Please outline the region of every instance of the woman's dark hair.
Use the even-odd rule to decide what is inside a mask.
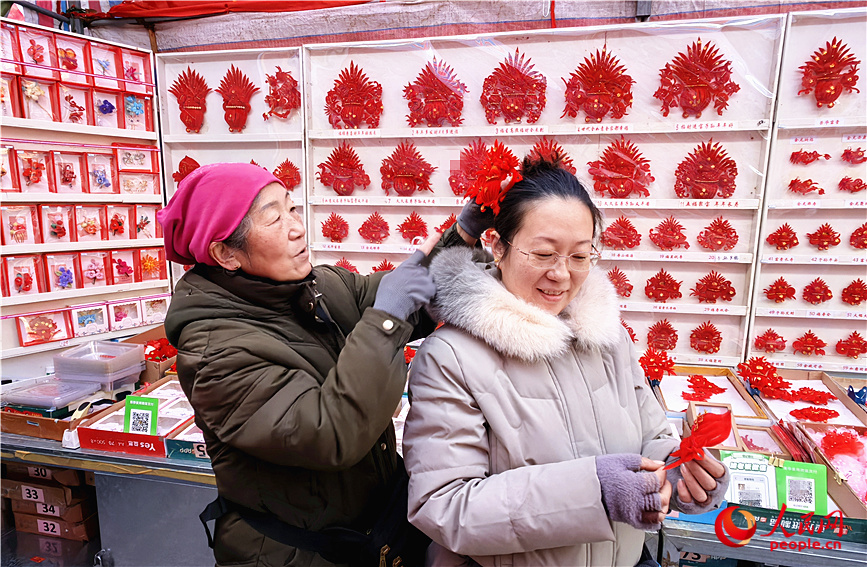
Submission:
[[[592,201],[590,196],[579,180],[560,165],[560,157],[555,155],[554,160],[524,158],[522,165],[523,179],[515,184],[506,194],[500,205],[500,212],[495,218],[494,227],[501,239],[510,242],[521,227],[527,213],[538,201],[552,197],[577,199],[587,206],[593,218],[593,235],[594,241],[602,231],[602,214]]]

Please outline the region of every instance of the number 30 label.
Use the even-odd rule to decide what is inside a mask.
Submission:
[[[44,494],[42,489],[24,485],[21,486],[22,499],[25,500],[37,502],[44,502]]]

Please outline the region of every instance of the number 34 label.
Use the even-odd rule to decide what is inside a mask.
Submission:
[[[45,534],[56,535],[60,535],[60,525],[55,522],[44,520],[38,520],[37,525],[38,532]]]
[[[24,485],[21,485],[21,489],[22,499],[35,502],[44,502],[44,493],[42,489]]]

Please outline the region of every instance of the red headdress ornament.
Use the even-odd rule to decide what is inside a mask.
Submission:
[[[649,197],[649,186],[655,179],[651,174],[649,160],[643,157],[636,145],[622,137],[606,147],[599,160],[588,162],[588,170],[594,181],[594,190],[601,195],[614,198],[629,198],[634,193],[639,197]]]
[[[360,128],[365,122],[369,128],[377,128],[383,111],[382,94],[382,87],[379,83],[368,78],[361,68],[350,62],[349,67],[342,70],[335,82],[333,88],[327,93],[325,110],[330,124],[335,129],[345,128],[350,129]]]
[[[232,65],[221,81],[220,86],[215,90],[223,97],[224,118],[229,127],[229,132],[241,132],[245,128],[248,116],[251,110],[250,99],[259,90],[243,72]]]
[[[381,185],[387,196],[391,188],[400,196],[410,196],[417,191],[433,191],[430,184],[430,176],[437,168],[426,161],[412,142],[402,141],[391,155],[383,160],[380,170],[382,177]]]
[[[514,56],[510,54],[504,62],[490,75],[484,81],[480,102],[484,108],[487,121],[491,124],[496,124],[499,116],[503,116],[506,123],[516,122],[520,123],[526,115],[526,123],[531,124],[538,120],[546,103],[547,80],[542,74],[534,70],[529,58],[525,61],[524,56],[516,49]]]
[[[488,149],[479,169],[476,173],[476,178],[467,191],[467,196],[475,200],[477,204],[481,205],[481,209],[491,208],[494,215],[498,214],[500,209],[499,204],[503,199],[506,193],[514,184],[523,179],[519,169],[520,161],[507,147],[496,139],[493,145]]]
[[[732,196],[736,188],[735,180],[738,172],[736,162],[730,157],[719,143],[714,143],[712,139],[707,142],[700,143],[678,166],[675,173],[676,180],[674,188],[679,198],[707,199],[720,198],[724,199]]]
[[[562,116],[568,116],[574,119],[582,109],[586,115],[585,122],[601,122],[604,117],[610,113],[614,119],[620,119],[625,115],[633,100],[632,87],[635,81],[625,73],[625,67],[604,48],[585,59],[570,76],[569,80],[563,79],[566,84],[566,105]]]
[[[278,178],[283,183],[287,190],[291,190],[301,183],[300,169],[287,159],[286,158],[273,172],[274,176]]]
[[[339,146],[332,151],[326,161],[316,166],[320,170],[316,175],[325,186],[331,186],[338,195],[345,196],[352,195],[357,185],[365,188],[370,184],[371,180],[364,170],[363,164],[354,149],[345,140],[340,142]]]
[[[277,65],[274,76],[266,74],[266,81],[269,87],[269,92],[265,97],[265,102],[269,105],[269,110],[263,114],[263,119],[268,120],[272,115],[285,120],[293,110],[300,107],[301,103],[301,99],[297,81],[291,75],[288,71],[284,71]]]
[[[404,96],[408,101],[409,113],[407,117],[408,124],[412,127],[416,127],[425,123],[431,127],[437,127],[444,126],[446,122],[453,126],[460,126],[464,120],[461,116],[463,105],[463,96],[468,90],[466,85],[459,80],[450,66],[434,58],[432,62],[428,62],[415,80],[404,88]]]
[[[861,62],[849,51],[849,47],[835,37],[832,41],[827,43],[824,49],[816,50],[810,60],[798,68],[802,71],[802,78],[801,89],[797,95],[809,95],[813,90],[817,103],[817,107],[825,106],[832,108],[842,93],[861,92],[854,87],[858,80],[857,69]]]
[[[176,97],[180,111],[180,119],[186,128],[187,132],[199,132],[202,126],[206,110],[206,97],[211,90],[202,76],[188,67],[174,82],[168,91]]]

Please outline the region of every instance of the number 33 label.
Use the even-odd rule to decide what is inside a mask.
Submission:
[[[44,502],[44,494],[42,489],[24,485],[21,486],[22,499],[25,500],[37,502]]]

